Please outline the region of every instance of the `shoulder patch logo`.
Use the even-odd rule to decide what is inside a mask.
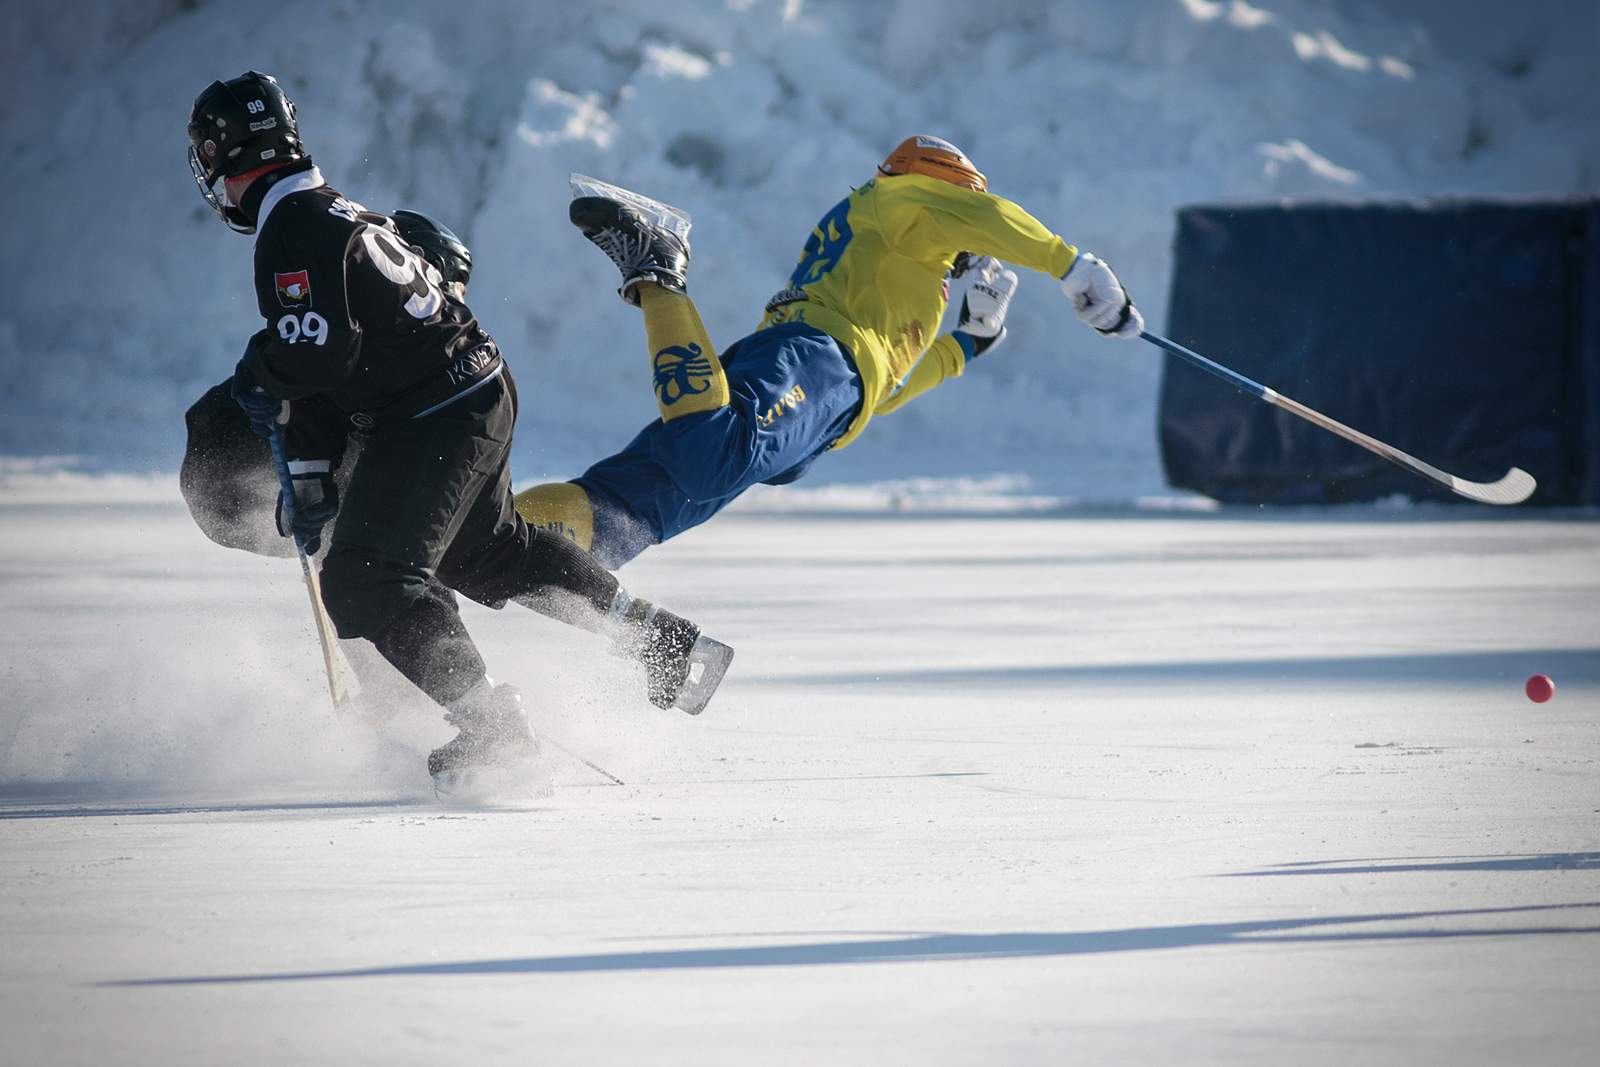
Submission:
[[[306,270],[274,274],[277,297],[282,307],[293,310],[312,306],[312,298],[308,274]]]

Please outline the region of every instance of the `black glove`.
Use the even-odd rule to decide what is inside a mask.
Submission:
[[[250,365],[250,348],[254,347],[257,340],[253,337],[244,357],[237,364],[231,387],[231,394],[234,400],[245,412],[255,433],[265,439],[271,436],[274,425],[287,422],[287,402],[266,393],[258,382]]]
[[[294,495],[292,520],[288,515],[283,492],[279,493],[276,516],[279,533],[285,537],[294,536],[307,555],[314,555],[321,548],[321,534],[324,527],[337,513],[339,504],[337,487],[332,475],[329,461],[290,461],[289,466]]]

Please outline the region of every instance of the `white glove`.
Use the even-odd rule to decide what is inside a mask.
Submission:
[[[964,296],[955,333],[966,333],[973,341],[973,356],[979,355],[1001,343],[1005,335],[1004,321],[1018,282],[1017,274],[992,257],[983,256],[970,259],[963,273],[976,272],[974,280]]]
[[[1078,255],[1070,269],[1061,279],[1062,289],[1072,303],[1080,319],[1104,335],[1125,338],[1137,338],[1144,328],[1142,316],[1110,268],[1093,254],[1083,252]]]

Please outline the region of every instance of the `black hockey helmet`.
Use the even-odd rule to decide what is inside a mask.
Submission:
[[[463,299],[472,270],[472,256],[467,246],[453,231],[430,217],[418,212],[405,209],[398,209],[390,214],[400,234],[407,243],[418,248],[424,258],[439,268],[444,285],[459,288],[454,294],[457,299]]]
[[[295,107],[273,77],[253,70],[227,81],[215,81],[195,99],[188,124],[189,164],[203,196],[228,226],[240,233],[254,232],[254,221],[230,201],[225,190],[219,191],[217,183],[268,166],[310,159],[299,140]]]

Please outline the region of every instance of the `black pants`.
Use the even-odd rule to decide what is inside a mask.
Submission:
[[[508,370],[477,391],[428,416],[382,422],[366,441],[345,493],[322,570],[323,600],[340,636],[369,638],[392,664],[440,704],[449,704],[484,676],[485,666],[461,621],[446,587],[496,609],[515,597],[546,613],[591,626],[609,609],[619,583],[590,556],[559,535],[530,528],[513,507],[508,459],[516,413],[515,389]]]
[[[508,458],[516,412],[515,388],[507,368],[500,378],[448,407],[419,419],[397,419],[380,425],[369,438],[355,438],[338,473],[342,503],[322,570],[323,601],[341,637],[369,639],[392,665],[442,705],[455,699],[485,674],[483,662],[459,618],[451,589],[496,609],[513,598],[545,614],[593,630],[612,602],[619,583],[590,556],[557,534],[530,529],[513,509]],[[253,434],[224,382],[206,393],[187,413],[188,445],[179,481],[193,517],[207,536],[221,544],[270,555],[293,555],[293,542],[277,535],[273,518],[278,485],[266,442]]]

